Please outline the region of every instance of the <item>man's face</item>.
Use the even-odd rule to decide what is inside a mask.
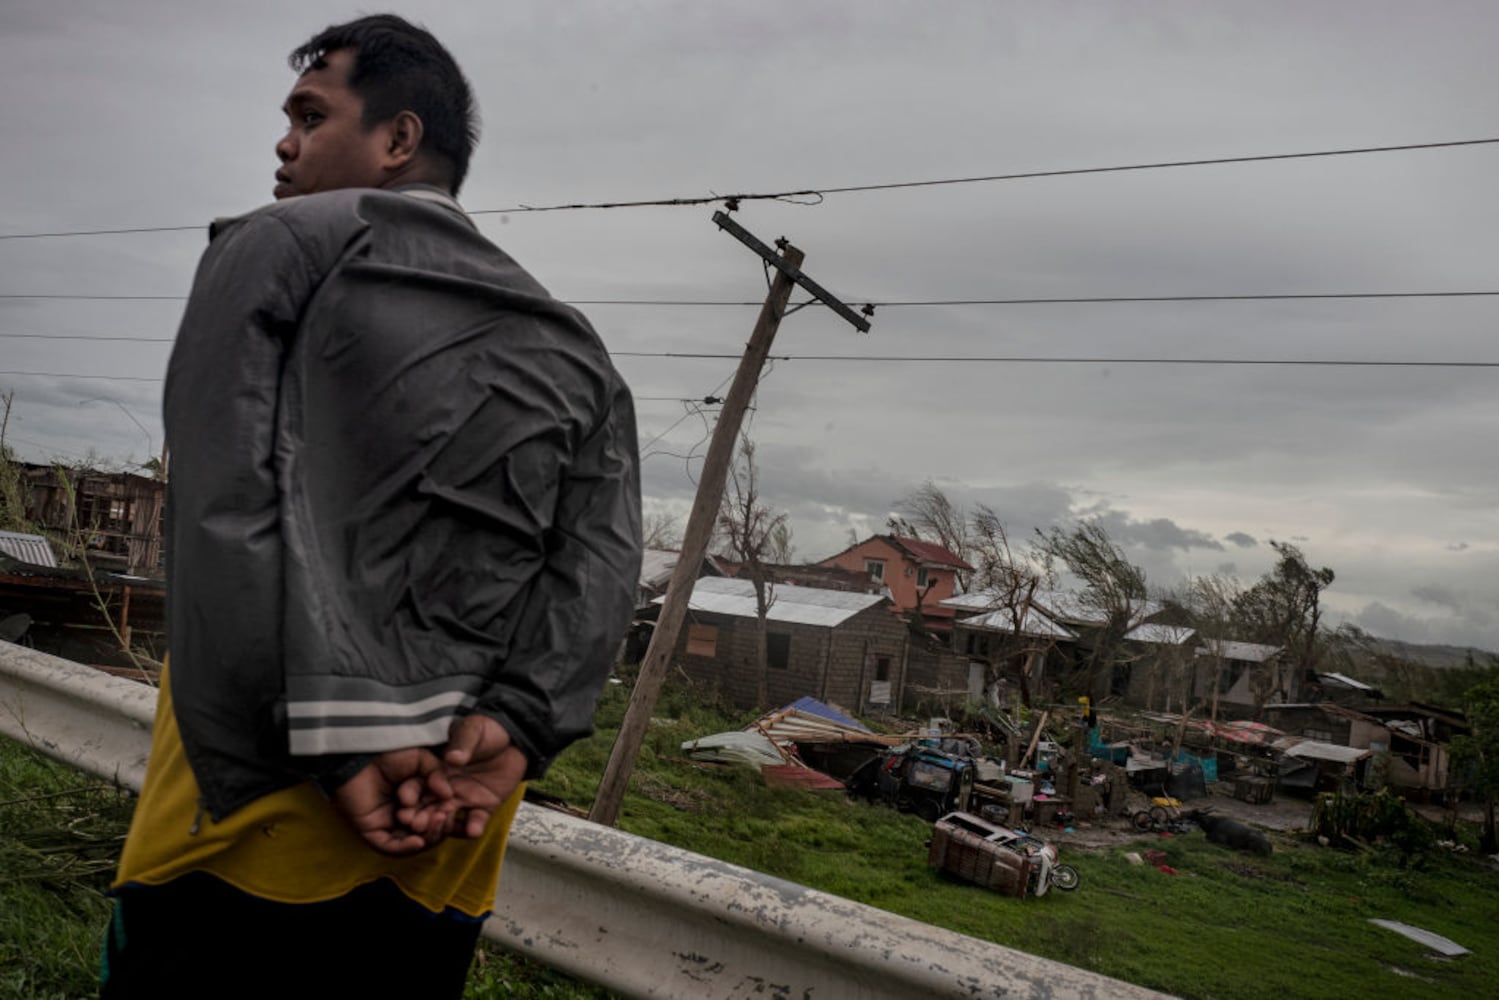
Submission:
[[[289,120],[287,133],[274,147],[282,165],[276,172],[275,199],[353,187],[380,187],[386,176],[381,168],[388,138],[385,130],[377,126],[366,131],[361,122],[365,102],[346,85],[354,58],[353,50],[336,50],[326,57],[324,66],[307,70],[299,78],[282,108]]]

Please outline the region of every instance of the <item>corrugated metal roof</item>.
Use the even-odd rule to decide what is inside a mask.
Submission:
[[[1373,687],[1343,674],[1336,672],[1329,672],[1318,675],[1319,680],[1330,680],[1336,684],[1360,691],[1375,691]]]
[[[1154,624],[1141,624],[1125,635],[1126,639],[1143,642],[1160,644],[1179,645],[1184,643],[1195,634],[1195,630],[1189,627]]]
[[[779,584],[769,585],[771,603],[766,617],[769,621],[830,627],[838,625],[862,611],[885,602],[884,596]],[[758,617],[753,583],[747,579],[708,577],[696,580],[689,605],[691,610],[747,618]],[[664,597],[657,599],[655,603],[664,603]]]
[[[1073,639],[1076,635],[1065,627],[1051,620],[1046,614],[1033,607],[1025,614],[1023,624],[1018,630],[1020,634],[1044,638]],[[1012,634],[1016,633],[1015,616],[1012,609],[1004,608],[984,614],[959,620],[956,624],[961,627],[985,631]]]
[[[782,708],[781,712],[794,712],[810,714],[832,721],[851,728],[868,731],[866,726],[844,713],[810,696],[805,696]]]
[[[57,568],[56,558],[47,539],[39,535],[0,531],[0,551],[14,559],[27,563],[53,568]]]
[[[1109,610],[1101,606],[1086,593],[1074,591],[1038,591],[1033,598],[1034,602],[1047,610],[1052,617],[1061,621],[1101,626],[1107,624]],[[1143,599],[1130,600],[1130,623],[1137,624],[1162,611],[1165,607],[1158,601]]]
[[[1099,607],[1085,594],[1068,591],[1038,591],[1032,595],[1032,603],[1045,611],[1053,621],[1094,625],[1106,624],[1107,612]],[[993,590],[979,590],[940,601],[938,606],[969,611],[992,611],[1008,603],[1008,596]],[[1131,621],[1137,624],[1164,609],[1160,601],[1138,600],[1131,603]]]
[[[1199,656],[1221,656],[1225,659],[1249,662],[1264,662],[1281,651],[1282,647],[1228,640],[1209,640],[1204,640],[1204,645],[1196,651]]]
[[[674,550],[646,549],[642,551],[642,558],[639,582],[642,587],[658,588],[665,586],[669,581],[681,554]]]
[[[939,606],[961,610],[984,611],[993,609],[1000,598],[993,592],[981,590],[952,597],[938,602]]]
[[[1361,749],[1316,741],[1302,740],[1293,737],[1285,740],[1276,741],[1276,746],[1289,756],[1307,760],[1320,760],[1345,764],[1356,762],[1372,755],[1373,751],[1366,748]]]

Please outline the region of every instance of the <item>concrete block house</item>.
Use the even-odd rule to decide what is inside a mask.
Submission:
[[[903,684],[910,633],[884,596],[772,583],[767,621],[767,658],[765,688],[769,705],[783,705],[808,695],[856,713],[894,707]],[[756,655],[757,614],[753,584],[745,579],[705,577],[695,581],[686,623],[672,658],[693,680],[718,688],[731,703],[741,707],[758,707],[760,681]]]

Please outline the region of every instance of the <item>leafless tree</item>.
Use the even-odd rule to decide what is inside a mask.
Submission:
[[[771,533],[769,555],[771,562],[778,565],[789,565],[794,561],[796,549],[793,539],[792,532],[789,522],[785,519],[785,515],[781,515],[780,521]]]
[[[756,639],[757,699],[761,706],[768,704],[767,615],[774,601],[773,586],[768,569],[777,550],[777,536],[786,526],[786,513],[773,511],[759,496],[754,443],[745,435],[741,440],[739,453],[731,469],[720,513],[719,526],[732,555],[740,564],[740,574],[752,582],[756,599],[757,624]],[[780,551],[789,546],[790,536],[786,529]]]
[[[677,515],[668,511],[658,510],[644,516],[642,524],[643,546],[649,549],[676,550],[681,547],[682,537],[680,520]]]

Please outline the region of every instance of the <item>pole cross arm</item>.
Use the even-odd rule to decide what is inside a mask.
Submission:
[[[724,211],[715,211],[712,218],[719,228],[726,231],[755,252],[797,284],[805,289],[860,331],[867,333],[871,323],[806,275],[797,267],[785,261],[780,254],[735,222]]]

